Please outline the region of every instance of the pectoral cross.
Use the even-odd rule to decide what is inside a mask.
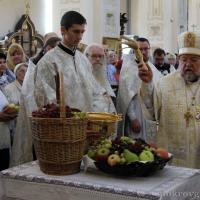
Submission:
[[[189,125],[190,119],[194,118],[193,117],[193,116],[189,110],[184,114],[184,117],[186,121],[186,127],[190,126]]]

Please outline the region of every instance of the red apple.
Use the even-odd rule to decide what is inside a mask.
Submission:
[[[96,160],[97,161],[107,161],[108,157],[110,153],[110,150],[108,148],[102,147],[103,148],[99,148],[96,153],[96,158],[95,156]]]
[[[169,155],[167,150],[161,148],[157,148],[156,151],[157,156],[158,156],[165,159],[169,158]]]

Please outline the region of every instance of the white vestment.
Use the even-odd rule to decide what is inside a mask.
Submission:
[[[110,112],[110,101],[105,97],[106,91],[97,83],[92,74],[92,70],[91,65],[88,60],[81,52],[77,51],[74,56],[67,53],[59,47],[56,47],[49,52],[39,61],[37,69],[35,94],[36,100],[38,106],[43,106],[50,102],[56,102],[56,87],[55,80],[56,70],[63,72],[64,80],[65,104],[73,108],[77,108],[83,111],[109,112]]]
[[[117,112],[123,114],[123,122],[119,123],[118,131],[118,135],[122,135],[124,134],[129,136],[133,138],[142,138],[148,141],[148,142],[152,142],[152,141],[156,131],[156,123],[148,121],[144,118],[141,107],[141,101],[138,94],[139,94],[140,84],[141,86],[141,81],[138,75],[138,65],[135,60],[133,55],[127,63],[126,61],[126,65],[123,65],[120,74],[119,84],[119,88],[117,100]],[[134,133],[131,129],[130,124],[130,120],[134,120],[132,119],[138,119],[140,123],[141,127],[141,129],[140,133]],[[154,81],[158,81],[162,76],[152,63],[148,62],[148,64],[151,68],[153,72],[154,76]]]
[[[146,111],[147,117],[151,117],[149,119],[155,119],[159,121],[159,128],[156,139],[158,146],[168,149],[173,155],[173,164],[179,166],[195,168],[200,168],[200,102],[200,80],[191,84],[186,84],[180,73],[179,70],[175,72],[164,77],[153,87],[153,84],[148,84],[142,83],[141,91],[141,95],[144,103],[149,112],[145,109]],[[189,109],[191,115],[187,122],[185,113],[186,114]],[[192,103],[192,96],[195,99]]]
[[[57,102],[56,97],[56,88],[55,79],[56,71],[62,71],[64,75],[65,104],[73,108],[77,108],[83,111],[108,112],[114,112],[112,107],[110,105],[110,99],[107,97],[105,89],[101,88],[99,84],[95,80],[92,74],[92,69],[90,64],[86,57],[80,52],[76,50],[75,57],[67,53],[59,47],[56,47],[45,54],[42,59],[38,62],[37,67],[30,61],[25,77],[22,88],[21,103],[19,112],[19,116],[21,123],[17,123],[16,132],[13,145],[11,159],[11,166],[13,166],[31,161],[33,159],[32,154],[32,135],[30,127],[30,123],[28,117],[32,111],[51,102]]]
[[[28,162],[33,160],[32,151],[32,134],[30,126],[29,116],[31,115],[32,111],[37,109],[37,107],[34,95],[35,81],[35,76],[36,66],[29,58],[29,62],[26,74],[25,75],[21,91],[20,104],[20,109],[18,115],[16,128],[14,138],[11,154],[10,166],[15,166],[23,163]]]
[[[105,97],[109,101],[108,104],[109,102],[109,107],[108,111],[105,110],[105,112],[109,112],[116,113],[116,110],[113,102],[111,98],[111,97],[115,98],[116,96],[107,78],[106,70],[106,66],[103,64],[96,64],[98,65],[93,65],[92,68],[92,72],[94,76],[94,77],[99,85],[103,88],[104,88],[106,92]],[[103,109],[108,109],[106,108],[107,106],[103,108],[103,105],[102,107]],[[102,102],[103,104],[105,103],[103,102]],[[100,101],[99,103],[101,103]]]

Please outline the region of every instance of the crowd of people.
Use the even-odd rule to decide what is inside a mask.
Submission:
[[[148,38],[136,37],[137,43],[143,57],[144,63],[138,62],[132,49],[130,55],[119,58],[114,49],[107,49],[105,45],[93,43],[88,45],[83,53],[77,48],[85,32],[87,21],[81,14],[75,11],[68,11],[62,16],[60,24],[61,39],[54,33],[46,34],[43,48],[35,57],[27,59],[22,47],[14,42],[9,48],[6,55],[0,52],[0,170],[36,159],[32,142],[32,135],[28,116],[36,109],[52,102],[57,103],[55,75],[59,72],[63,72],[64,78],[65,102],[71,107],[90,112],[99,112],[122,113],[124,118],[118,125],[117,136],[126,135],[133,138],[141,138],[150,143],[155,143],[171,152],[174,156],[173,165],[195,168],[200,168],[200,162],[198,161],[200,144],[200,34],[192,32],[185,32],[178,36],[178,44],[179,50],[178,55],[171,53],[166,53],[164,49],[160,48],[155,49],[151,57],[151,46]],[[19,105],[19,111],[15,109],[10,109],[10,104]]]

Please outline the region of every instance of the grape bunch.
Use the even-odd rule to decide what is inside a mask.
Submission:
[[[60,116],[59,108],[57,104],[51,103],[52,104],[48,104],[43,107],[38,109],[38,110],[32,112],[32,116],[34,117],[43,118],[59,118]]]
[[[34,117],[43,118],[59,118],[60,116],[60,109],[58,105],[54,103],[50,103],[39,109],[37,110],[32,112],[32,116]],[[71,108],[68,106],[65,107],[65,112],[66,118],[74,118],[78,119],[86,117],[86,113],[85,112],[81,112],[80,110],[75,108]]]

